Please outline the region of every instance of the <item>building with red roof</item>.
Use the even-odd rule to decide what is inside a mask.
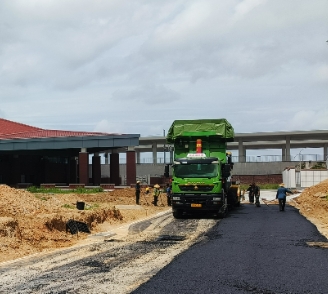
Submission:
[[[108,133],[53,130],[44,129],[23,124],[0,118],[0,182],[12,186],[16,186],[19,184],[28,184],[38,186],[44,183],[59,183],[67,185],[73,183],[88,185],[100,185],[102,180],[101,171],[100,153],[110,153],[110,182],[116,185],[120,185],[119,170],[119,151],[126,150],[127,166],[126,176],[128,185],[134,183],[136,178],[135,153],[131,147],[139,145],[139,134],[126,134]],[[92,155],[91,169],[89,169],[89,156]]]

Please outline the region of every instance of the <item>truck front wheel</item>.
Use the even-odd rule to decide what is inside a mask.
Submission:
[[[173,217],[177,219],[181,219],[182,217],[183,211],[181,210],[177,210],[173,211]]]

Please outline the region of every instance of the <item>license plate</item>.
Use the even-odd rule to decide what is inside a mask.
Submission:
[[[202,204],[199,204],[193,203],[192,202],[191,207],[202,207]]]

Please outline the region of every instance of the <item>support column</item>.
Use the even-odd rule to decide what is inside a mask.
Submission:
[[[137,162],[136,160],[137,164],[140,164],[141,163],[140,158],[140,154],[141,152],[140,151],[136,151],[136,158]]]
[[[239,158],[238,162],[240,163],[242,163],[246,162],[246,150],[243,145],[243,142],[240,138],[238,146],[238,155],[239,153],[238,160]]]
[[[89,154],[86,150],[86,148],[81,148],[81,152],[79,154],[79,183],[82,184],[88,185],[89,181]]]
[[[101,182],[101,160],[99,154],[100,153],[95,153],[93,157],[92,158],[92,173],[93,185],[95,186],[99,186]]]
[[[126,185],[130,186],[131,184],[135,184],[136,182],[136,155],[134,150],[129,150],[128,148],[128,151],[126,153],[126,177],[127,181]]]
[[[153,163],[156,164],[158,163],[157,156],[157,144],[154,142],[153,141],[152,147]]]
[[[286,156],[285,161],[290,161],[290,137],[288,136],[286,136],[286,153],[285,151]]]
[[[121,184],[120,178],[119,165],[119,153],[117,153],[117,150],[113,150],[111,154],[110,155],[110,183],[114,183],[117,187],[118,186]]]
[[[324,148],[323,152],[324,150],[323,155],[324,153],[324,158],[323,158],[326,163],[326,167],[328,170],[328,144],[324,144],[323,150]]]
[[[282,146],[281,151],[282,157],[282,161],[285,162],[286,160],[286,150],[285,146]]]
[[[171,145],[170,152],[170,163],[173,163],[174,160],[174,156],[173,158],[174,154],[173,152],[173,148]]]
[[[105,152],[104,155],[105,160],[105,164],[108,164],[109,163],[108,156],[108,152]]]

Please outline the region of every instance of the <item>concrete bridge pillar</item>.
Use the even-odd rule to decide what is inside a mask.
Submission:
[[[153,142],[152,147],[152,153],[153,159],[153,163],[156,164],[158,163],[157,158],[157,143]]]
[[[285,152],[286,156],[285,161],[290,161],[290,136],[286,136],[286,150]]]
[[[282,152],[282,160],[283,162],[286,161],[286,150],[285,146],[282,146],[281,150]]]
[[[246,150],[244,146],[243,145],[243,141],[241,140],[239,140],[238,149],[239,158],[238,162],[241,163],[246,162]]]

